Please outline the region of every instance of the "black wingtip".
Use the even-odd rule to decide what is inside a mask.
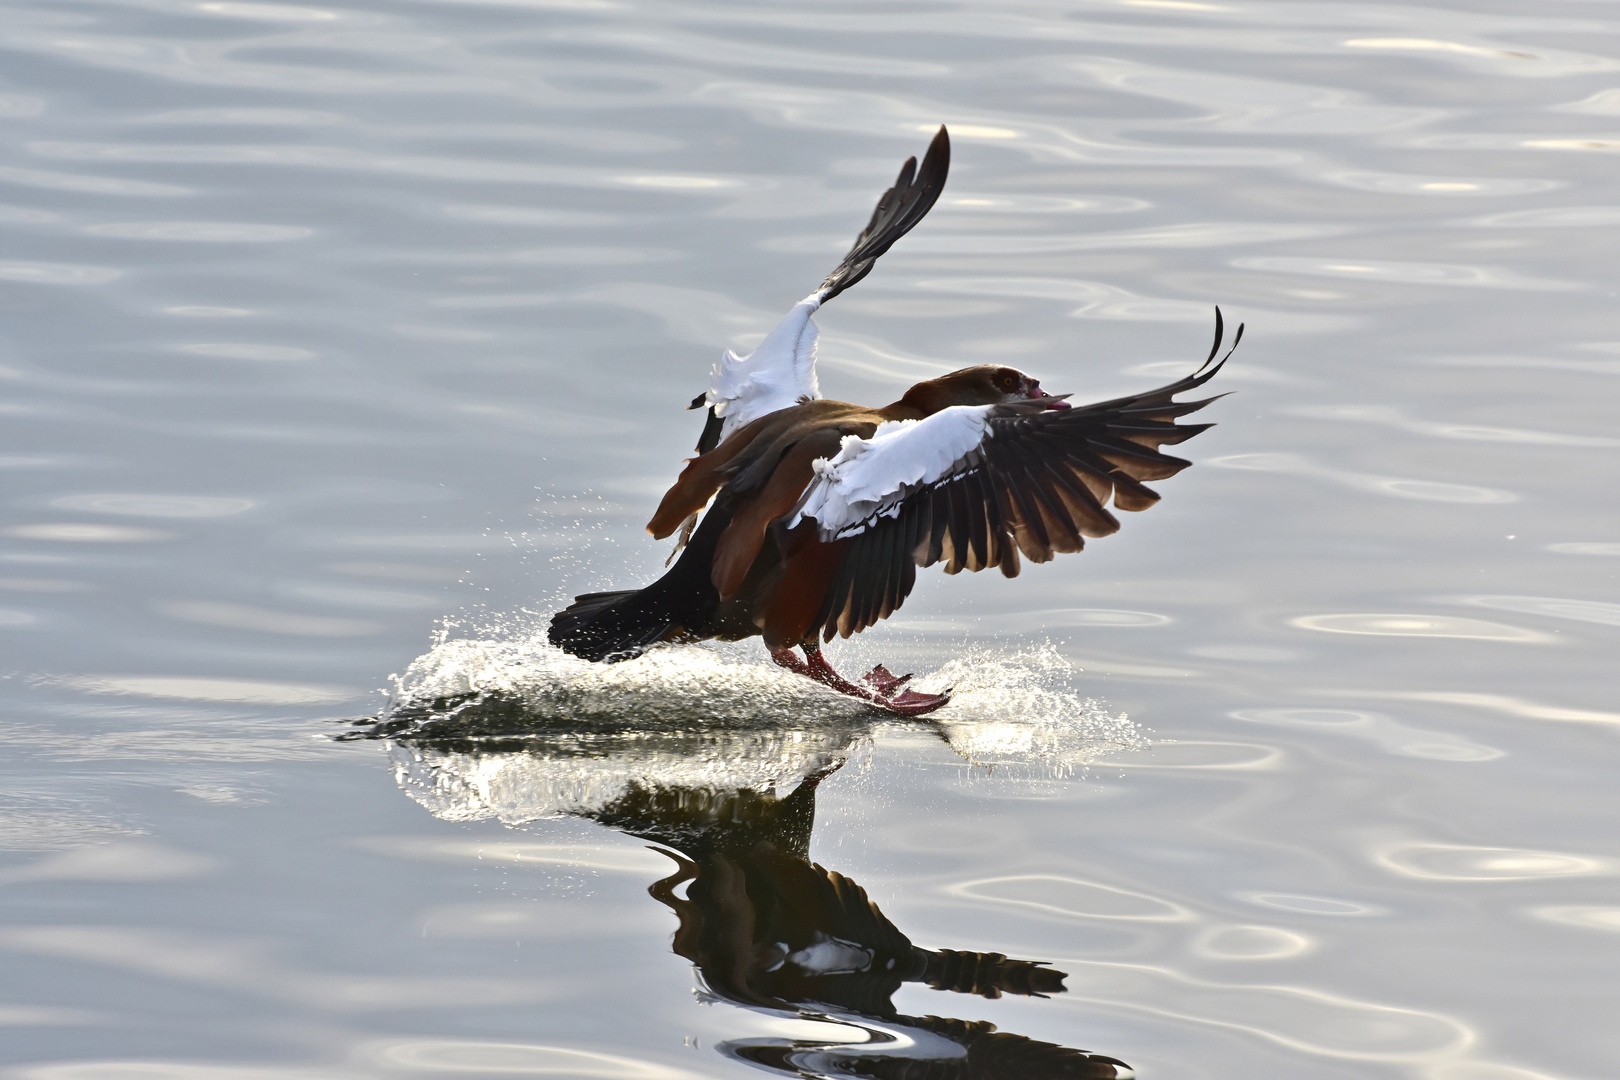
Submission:
[[[1215,309],[1216,322],[1214,340],[1208,357],[1189,378],[1198,380],[1188,385],[1199,385],[1213,377],[1231,357],[1240,343],[1245,329],[1246,324],[1240,323],[1229,346],[1218,362],[1214,360],[1220,352],[1224,336],[1224,320],[1220,309],[1217,305]]]
[[[1199,370],[1209,365],[1219,351],[1224,336],[1222,312],[1217,304],[1215,308],[1215,325],[1214,340],[1209,354]]]
[[[894,185],[882,194],[868,223],[841,262],[822,282],[823,304],[864,278],[879,257],[918,223],[934,205],[946,182],[950,161],[950,146],[948,133],[943,124],[931,142],[920,165],[913,156],[902,166]]]
[[[1246,324],[1240,323],[1230,345],[1220,360],[1208,374],[1212,375],[1222,367],[1235,352],[1241,341]]]
[[[910,156],[904,162],[896,178],[893,189],[902,191],[911,186],[915,179],[917,168],[917,160],[915,156]]]
[[[942,125],[931,141],[918,172],[918,183],[928,186],[932,192],[927,201],[927,206],[919,211],[916,216],[918,221],[936,201],[947,179],[951,158],[951,144],[946,126]]]

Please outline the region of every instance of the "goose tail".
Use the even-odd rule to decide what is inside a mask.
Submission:
[[[673,566],[660,578],[643,589],[589,593],[575,597],[574,603],[552,617],[547,640],[564,651],[589,661],[613,663],[637,657],[659,642],[702,635],[702,629],[712,620],[720,598],[712,581],[711,567],[719,537],[731,520],[734,501],[722,496],[708,511]]]

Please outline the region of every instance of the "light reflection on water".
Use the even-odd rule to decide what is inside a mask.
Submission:
[[[1428,1080],[1531,1080],[1612,1073],[1613,797],[1617,586],[1613,167],[1620,102],[1608,12],[1568,1],[1515,12],[1349,4],[1114,3],[792,7],[600,2],[310,3],[93,0],[8,9],[0,149],[0,658],[7,785],[0,794],[0,1070],[44,1080],[422,1075],[743,1076],[749,1054],[827,1073],[882,1045],[963,1054],[963,1033],[895,1023],[946,1011],[1009,1036],[976,1047],[1088,1047],[1152,1076],[1407,1076]],[[950,187],[925,223],[820,316],[823,390],[866,401],[969,362],[1007,361],[1085,399],[1157,386],[1202,346],[1213,303],[1249,330],[1189,469],[1119,535],[1015,580],[927,577],[897,618],[841,648],[841,668],[882,662],[960,691],[929,724],[881,725],[736,648],[591,671],[530,643],[563,596],[651,578],[668,552],[639,529],[695,434],[682,411],[721,347],[748,349],[842,251],[897,163],[943,121],[957,144]],[[741,1009],[714,983],[722,951],[670,948],[692,881],[655,903],[645,892],[680,864],[636,838],[654,831],[709,884],[742,857],[654,806],[632,821],[635,792],[680,789],[688,809],[816,804],[787,861],[730,898],[755,905],[817,864],[859,881],[890,930],[936,954],[996,950],[1068,971],[1063,994],[982,999],[901,982],[881,1008],[782,996]],[[581,723],[594,756],[529,745],[334,742],[331,719],[481,690],[521,703],[501,724]],[[697,1007],[691,963],[722,1004]]]

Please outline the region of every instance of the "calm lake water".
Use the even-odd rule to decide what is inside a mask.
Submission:
[[[1145,1078],[1596,1080],[1620,1063],[1620,710],[1614,691],[1620,625],[1619,10],[1598,2],[1405,4],[1215,2],[740,4],[622,0],[358,0],[335,4],[170,0],[22,0],[0,18],[0,741],[0,1076],[22,1080],[280,1080],[499,1075],[669,1079],[760,1076],[1106,1077],[1118,1058]],[[748,348],[834,265],[900,163],[945,122],[955,140],[952,179],[932,215],[819,318],[824,393],[881,404],[913,381],[984,360],[1014,364],[1080,401],[1153,387],[1193,369],[1207,350],[1215,305],[1248,329],[1185,471],[1117,535],[1017,578],[929,572],[898,616],[830,654],[846,670],[881,661],[959,696],[930,719],[888,723],[771,667],[758,643],[669,650],[609,669],[543,646],[545,619],[572,593],[650,581],[669,551],[640,530],[701,426],[683,409],[723,347]],[[453,740],[337,739],[388,706],[416,717],[463,699]]]

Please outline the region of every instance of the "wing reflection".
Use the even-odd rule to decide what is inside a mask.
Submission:
[[[674,862],[672,873],[651,885],[648,893],[678,916],[672,950],[693,963],[706,996],[780,1016],[843,1026],[848,1039],[752,1038],[724,1042],[716,1048],[730,1057],[793,1077],[868,1077],[874,1080],[964,1080],[1127,1077],[1130,1068],[1112,1058],[1004,1032],[989,1022],[901,1015],[891,999],[904,983],[921,983],[940,991],[994,998],[1007,994],[1040,997],[1062,992],[1065,975],[1042,962],[1008,958],[1000,953],[925,949],[913,944],[852,880],[809,860],[817,788],[870,735],[871,720],[755,721],[698,726],[687,721],[614,726],[602,721],[524,731],[522,701],[489,693],[398,708],[365,735],[388,739],[400,786],[437,816],[455,821],[494,817],[511,825],[559,814],[586,818],[653,843]]]

